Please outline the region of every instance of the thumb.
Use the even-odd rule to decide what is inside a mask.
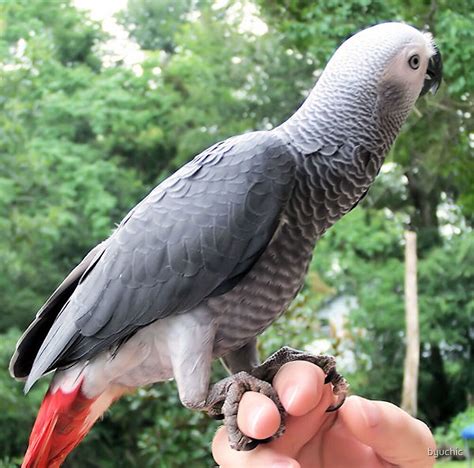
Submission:
[[[429,429],[423,422],[412,417],[407,413],[391,403],[379,401],[371,401],[357,396],[353,396],[348,398],[339,411],[339,416],[353,436],[364,444],[371,447],[381,459],[397,466],[414,468],[419,467],[428,467],[435,464],[435,442]]]

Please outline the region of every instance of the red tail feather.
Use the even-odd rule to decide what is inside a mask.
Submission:
[[[81,393],[81,381],[76,387],[70,392],[65,392],[60,388],[53,392],[49,390],[45,397],[41,406],[29,440],[29,446],[22,465],[23,468],[52,468],[59,467],[66,457],[79,443],[89,430],[96,418],[90,414],[92,405],[98,398],[88,399]]]

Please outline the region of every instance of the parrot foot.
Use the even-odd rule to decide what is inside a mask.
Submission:
[[[289,362],[300,360],[312,363],[321,368],[326,375],[325,384],[331,383],[333,387],[333,392],[337,397],[337,402],[327,408],[327,412],[337,411],[343,404],[347,395],[349,386],[345,378],[336,371],[336,361],[333,356],[325,355],[314,355],[310,353],[293,349],[285,346],[278,350],[259,366],[252,369],[251,374],[261,380],[268,382],[272,382],[276,374],[281,366]]]
[[[230,447],[235,450],[242,451],[246,451],[251,450],[261,443],[265,443],[277,438],[284,433],[285,425],[285,419],[286,413],[278,397],[276,392],[270,383],[259,379],[246,372],[242,371],[218,382],[211,387],[206,404],[208,414],[216,419],[223,419],[228,433]],[[280,426],[276,433],[270,438],[262,440],[257,440],[249,437],[242,433],[239,428],[237,422],[238,407],[243,394],[248,391],[252,391],[260,393],[271,399],[277,407],[281,416],[281,421]]]
[[[333,384],[333,391],[337,398],[336,403],[327,408],[327,412],[336,411],[344,403],[348,390],[348,383],[336,370],[335,357],[323,355],[315,355],[287,347],[283,347],[272,355],[261,365],[252,369],[249,373],[243,371],[217,382],[210,390],[206,403],[206,407],[208,414],[216,419],[223,419],[228,432],[229,444],[234,450],[245,451],[251,450],[260,444],[269,442],[279,437],[284,433],[285,427],[286,413],[271,383],[281,366],[289,362],[300,360],[311,362],[321,368],[326,375],[325,384],[329,383]],[[237,422],[238,405],[245,391],[254,391],[264,394],[274,402],[280,412],[281,420],[280,427],[272,437],[262,440],[253,439],[243,434],[238,427]]]

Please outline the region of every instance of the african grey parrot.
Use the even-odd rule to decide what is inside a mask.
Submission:
[[[296,359],[307,359],[322,367],[338,398],[330,410],[341,405],[347,388],[345,380],[336,372],[333,357],[309,355],[284,347],[259,367],[255,338],[285,311],[302,286],[317,239],[362,199],[379,171],[386,154],[419,95],[438,88],[442,75],[441,57],[430,36],[402,23],[385,23],[367,29],[351,37],[336,51],[305,103],[292,117],[275,129],[244,134],[221,141],[203,152],[158,186],[128,214],[109,238],[94,248],[54,292],[20,340],[11,362],[11,374],[18,379],[26,379],[26,391],[45,373],[56,370],[31,435],[23,467],[58,466],[112,402],[133,388],[175,378],[181,401],[186,407],[208,411],[211,415],[225,417],[232,447],[249,450],[259,442],[242,435],[236,424],[236,409],[242,393],[251,388],[270,396],[285,415],[269,382],[283,363]],[[221,358],[234,375],[210,387],[210,367],[214,358]]]

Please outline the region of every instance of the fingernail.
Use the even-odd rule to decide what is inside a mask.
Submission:
[[[359,401],[361,405],[362,409],[362,413],[364,418],[366,422],[369,427],[374,427],[379,423],[380,419],[380,411],[377,405],[374,403],[372,401],[360,398]]]
[[[299,387],[295,385],[292,385],[284,391],[281,397],[281,402],[286,410],[291,413],[292,404],[293,405],[297,398],[299,391]]]

